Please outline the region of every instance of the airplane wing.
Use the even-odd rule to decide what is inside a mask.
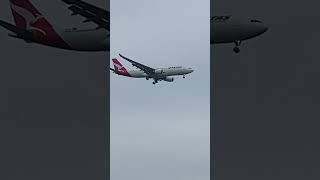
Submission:
[[[152,77],[155,73],[155,69],[152,68],[147,66],[134,61],[128,58],[123,56],[124,55],[119,54],[119,56],[130,62],[132,65],[140,69],[150,76]]]
[[[73,12],[72,15],[80,15],[86,18],[83,22],[92,22],[98,25],[98,28],[103,28],[109,31],[110,31],[110,12],[106,10],[95,6],[81,0],[62,0],[62,1],[71,6],[68,9],[72,11]]]

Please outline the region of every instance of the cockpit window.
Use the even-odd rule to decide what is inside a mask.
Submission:
[[[251,22],[256,23],[263,23],[261,21],[257,20],[251,20]]]

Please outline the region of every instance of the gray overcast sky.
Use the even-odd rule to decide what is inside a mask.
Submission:
[[[155,68],[180,65],[187,67],[191,67],[196,70],[185,78],[177,77],[173,83],[161,82],[156,85],[144,79],[132,79],[111,74],[111,180],[118,180],[134,179],[147,180],[151,179],[158,180],[175,180],[179,179],[209,180],[209,138],[210,78],[210,71],[209,22],[209,0],[175,0],[151,1],[141,0],[135,1],[123,0],[111,1],[111,57],[118,57],[118,52],[139,62]],[[135,68],[120,59],[129,70]]]
[[[0,58],[0,79],[1,83],[0,94],[0,140],[1,144],[0,155],[0,179],[18,180],[22,179],[43,180],[54,180],[58,179],[67,180],[73,179],[82,180],[107,178],[107,124],[109,104],[108,93],[108,73],[104,69],[109,54],[104,52],[94,53],[85,53],[62,50],[34,44],[28,44],[23,41],[7,37],[8,31],[0,28],[1,49]],[[75,16],[71,17],[66,5],[59,0],[53,1],[32,0],[39,9],[49,20],[62,27],[68,27],[79,26],[83,18]],[[1,19],[12,22],[11,12],[9,8],[8,0],[0,2]],[[106,7],[106,0],[86,0],[101,7]],[[81,25],[85,27],[90,25]]]
[[[213,128],[211,129],[215,138],[214,145],[214,168],[213,179],[233,180],[237,179],[256,180],[278,180],[289,179],[293,180],[310,179],[319,179],[320,175],[319,165],[320,157],[319,150],[320,122],[319,105],[320,101],[319,90],[320,67],[319,54],[320,24],[319,1],[313,0],[302,1],[276,0],[257,1],[253,0],[211,0],[211,14],[228,14],[259,19],[265,22],[270,28],[267,33],[257,38],[242,44],[241,53],[236,56],[232,51],[233,45],[217,46],[211,47],[212,53],[211,59],[212,65],[214,100]]]

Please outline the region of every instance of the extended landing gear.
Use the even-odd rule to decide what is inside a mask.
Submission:
[[[185,75],[183,75],[183,78],[185,78]]]
[[[146,77],[146,80],[149,80],[149,77]]]
[[[233,50],[235,53],[239,53],[240,51],[239,47],[234,47]]]
[[[235,48],[234,46],[233,50],[235,53],[239,53],[240,52],[240,48],[239,47],[241,43],[241,41],[237,41],[233,42],[235,43]]]
[[[153,83],[154,84],[158,83],[159,82],[155,80]]]

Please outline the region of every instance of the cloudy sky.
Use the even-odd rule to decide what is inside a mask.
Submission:
[[[154,68],[180,65],[187,67],[192,67],[195,71],[184,79],[178,76],[173,83],[163,82],[153,85],[151,80],[126,78],[111,73],[111,113],[111,180],[137,179],[146,180],[152,179],[185,180],[190,179],[209,180],[209,150],[210,82],[210,72],[209,23],[209,0],[174,0],[154,1],[139,0],[134,2],[127,0],[111,1],[111,57],[119,57],[118,52],[139,62]],[[130,64],[120,59],[128,69],[135,69]]]

